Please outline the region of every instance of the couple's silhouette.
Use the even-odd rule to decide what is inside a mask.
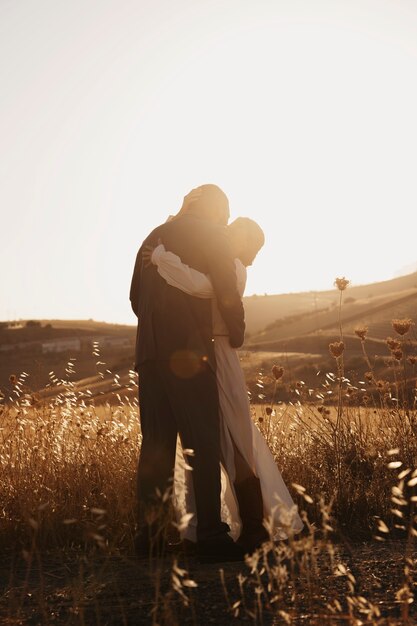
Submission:
[[[180,212],[152,231],[143,243],[137,255],[130,291],[131,306],[138,318],[136,366],[139,376],[139,399],[142,442],[137,475],[138,526],[136,536],[136,549],[140,556],[165,550],[165,532],[173,503],[179,517],[189,522],[180,527],[183,539],[195,543],[197,555],[202,562],[240,560],[270,538],[263,524],[265,516],[271,517],[273,533],[279,536],[301,529],[302,523],[264,439],[252,422],[246,387],[237,351],[243,345],[245,326],[242,300],[246,279],[246,267],[251,265],[264,242],[264,234],[257,223],[247,218],[239,218],[227,226],[230,215],[227,196],[217,185],[202,185],[185,196]]]

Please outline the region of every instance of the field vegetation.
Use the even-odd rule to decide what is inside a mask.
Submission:
[[[0,406],[0,548],[3,556],[0,577],[4,590],[0,597],[0,623],[137,624],[414,624],[417,517],[417,411],[416,378],[417,349],[412,318],[390,319],[390,335],[380,342],[381,358],[369,351],[369,328],[360,323],[346,337],[343,322],[343,301],[349,281],[336,279],[335,336],[328,338],[325,368],[314,367],[315,353],[307,361],[286,352],[242,352],[242,363],[249,383],[254,421],[261,430],[304,517],[305,531],[285,542],[269,543],[242,564],[202,567],[186,553],[146,564],[135,561],[133,546],[135,511],[135,471],[141,443],[135,371],[128,369],[123,378],[106,364],[98,341],[92,348],[96,371],[79,382],[74,359],[67,362],[62,377],[51,371],[48,386],[36,390],[26,372],[12,372]],[[355,345],[355,369],[349,372],[349,345]],[[167,530],[172,540],[178,535],[174,522]],[[102,395],[95,387],[104,384]]]

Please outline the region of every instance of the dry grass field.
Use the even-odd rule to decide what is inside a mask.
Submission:
[[[0,405],[0,538],[1,560],[0,624],[272,624],[415,624],[416,550],[417,455],[416,348],[412,319],[388,319],[392,338],[382,343],[383,369],[368,348],[368,330],[363,326],[352,329],[351,342],[356,341],[360,356],[354,378],[346,369],[350,344],[340,323],[337,339],[327,343],[329,367],[315,370],[309,380],[297,376],[307,357],[295,352],[242,352],[241,358],[251,396],[254,421],[261,430],[305,520],[305,531],[285,542],[267,544],[241,564],[199,565],[190,554],[178,554],[149,564],[135,560],[133,546],[135,497],[134,480],[141,439],[138,415],[136,374],[128,368],[122,376],[110,369],[96,343],[93,353],[96,371],[80,381],[72,359],[65,365],[63,377],[51,372],[49,387],[35,390],[27,374],[11,372],[8,389]],[[340,282],[335,315],[341,322],[345,287]],[[307,360],[314,363],[318,356],[312,349]],[[175,526],[167,530],[175,539]]]

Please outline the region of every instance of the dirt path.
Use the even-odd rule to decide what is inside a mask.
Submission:
[[[326,563],[320,563],[324,556],[318,556],[320,576],[312,574],[309,581],[303,574],[295,584],[290,583],[274,604],[269,603],[274,594],[268,591],[268,576],[265,572],[256,580],[247,564],[223,564],[224,587],[219,573],[220,565],[200,565],[192,558],[180,558],[176,582],[173,577],[172,558],[163,561],[151,571],[149,565],[127,556],[104,557],[98,554],[87,557],[80,554],[48,554],[39,559],[35,556],[29,566],[22,556],[4,556],[0,566],[0,625],[25,624],[147,625],[181,626],[215,624],[219,626],[251,624],[277,625],[286,623],[284,613],[292,617],[292,624],[346,624],[346,576],[335,577]],[[383,543],[355,544],[348,549],[336,547],[336,560],[344,563],[356,579],[355,597],[361,596],[373,603],[381,612],[381,624],[402,624],[400,606],[396,600],[396,593],[402,584],[404,563],[404,546],[401,542]],[[325,604],[337,598],[343,605],[340,617],[332,616]],[[245,603],[235,609],[236,616],[230,606],[242,599],[241,587],[244,591]],[[417,612],[412,608],[409,624],[417,623]],[[266,593],[257,595],[256,591],[262,584]],[[198,587],[187,586],[186,580],[193,580]],[[188,599],[188,607],[181,596],[182,591]],[[239,586],[239,575],[246,579]],[[263,600],[257,604],[256,597]]]

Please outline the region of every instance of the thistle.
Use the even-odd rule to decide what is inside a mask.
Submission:
[[[334,358],[338,358],[343,354],[345,346],[343,341],[335,341],[337,342],[330,343],[329,346],[329,350],[331,354]]]
[[[284,368],[281,366],[274,365],[272,368],[272,373],[276,381],[282,378],[284,373]]]
[[[411,327],[414,323],[411,319],[407,318],[403,318],[405,319],[393,319],[391,323],[392,323],[392,326],[397,333],[402,336],[406,334],[407,334]]]
[[[389,348],[392,352],[400,349],[401,347],[401,345],[399,341],[390,337],[389,336],[386,340],[386,342]]]
[[[344,291],[348,286],[350,283],[351,282],[344,277],[340,277],[342,278],[336,278],[334,282],[334,286],[340,291]]]
[[[368,327],[366,326],[362,326],[354,329],[354,333],[362,340],[360,341],[365,341],[366,336],[368,332]]]
[[[403,352],[401,349],[397,349],[392,351],[392,355],[397,361],[401,361],[403,357]]]

